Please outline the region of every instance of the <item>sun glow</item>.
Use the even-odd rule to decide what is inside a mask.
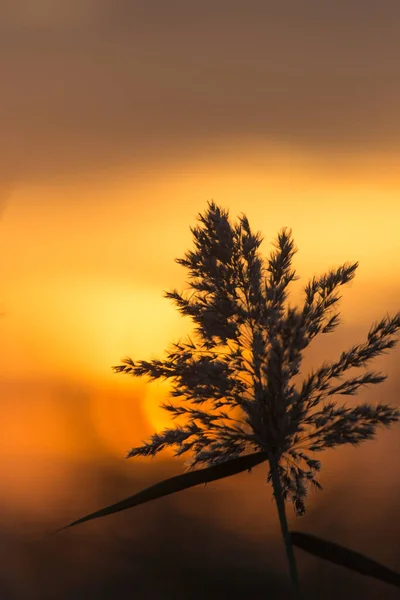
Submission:
[[[369,160],[328,165],[290,150],[275,153],[249,147],[245,157],[228,152],[158,169],[156,178],[149,172],[138,178],[126,175],[103,181],[78,181],[69,185],[16,189],[3,214],[0,243],[2,367],[3,395],[6,399],[8,428],[4,446],[16,447],[12,439],[19,438],[31,452],[73,456],[103,450],[119,458],[154,432],[174,425],[170,415],[158,405],[167,399],[170,382],[149,382],[113,373],[111,367],[127,355],[135,360],[165,357],[165,349],[194,329],[191,321],[182,317],[174,304],[163,297],[163,289],[186,288],[187,271],[173,261],[192,247],[191,227],[209,199],[229,209],[233,221],[243,211],[254,229],[260,230],[265,240],[260,249],[265,257],[270,252],[270,243],[282,226],[291,226],[298,251],[293,264],[301,278],[291,286],[293,303],[309,278],[347,261],[361,261],[356,279],[343,292],[341,308],[345,323],[370,323],[384,313],[398,310],[399,235],[399,180],[390,162]],[[71,383],[62,394],[48,385],[55,380]],[[21,424],[18,397],[24,397],[25,422]],[[323,351],[328,351],[332,342],[321,341]],[[90,440],[85,443],[85,428],[92,431]],[[23,391],[17,382],[28,382]],[[38,401],[43,386],[43,405]],[[76,406],[70,415],[72,398]]]

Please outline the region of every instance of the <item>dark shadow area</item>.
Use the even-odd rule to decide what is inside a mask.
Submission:
[[[216,485],[181,493],[181,502],[186,494],[188,502],[203,503],[195,515],[182,513],[173,496],[38,540],[43,533],[52,530],[70,518],[84,513],[87,506],[78,508],[72,497],[70,506],[49,507],[48,519],[35,520],[18,514],[3,514],[1,526],[1,556],[0,597],[5,600],[84,600],[166,599],[239,599],[246,598],[283,600],[291,597],[282,544],[275,524],[268,524],[270,510],[255,517],[260,527],[246,534],[241,523],[236,533],[209,516],[216,502],[229,501],[229,495]],[[363,577],[296,551],[304,597],[310,600],[323,598],[327,600],[354,598],[396,600],[398,596],[398,589]],[[89,484],[94,491],[92,507],[101,506],[114,499],[121,498],[133,489],[140,489],[161,478],[177,472],[177,465],[153,461],[150,468],[142,463],[137,465],[135,483],[128,482],[125,474],[111,467],[95,469],[93,465],[82,466],[77,474],[77,487]],[[320,534],[329,539],[339,541],[341,512],[345,512],[345,507],[328,493],[326,503],[297,521],[299,529]],[[398,550],[396,530],[387,526],[386,521],[395,519],[395,506],[372,527],[377,532],[384,531],[386,549]],[[374,552],[373,540],[364,540],[361,548],[362,531],[358,526],[346,541],[352,547],[363,551],[379,560],[386,550],[381,548]],[[244,508],[237,503],[238,518]],[[248,479],[238,475],[238,484]],[[236,504],[237,499],[233,493],[230,500]]]

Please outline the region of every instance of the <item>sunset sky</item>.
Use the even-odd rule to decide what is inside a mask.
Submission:
[[[347,261],[360,261],[355,281],[343,288],[342,325],[332,336],[316,342],[306,358],[307,369],[364,340],[372,322],[400,309],[400,71],[399,2],[249,1],[4,0],[0,15],[0,278],[1,345],[0,358],[2,487],[0,497],[5,529],[13,536],[11,523],[29,523],[36,534],[69,521],[183,469],[183,461],[172,462],[168,451],[152,461],[123,461],[126,451],[171,422],[159,405],[169,387],[113,374],[110,368],[127,355],[137,359],[162,358],[164,349],[192,329],[162,292],[186,287],[186,271],[173,261],[193,246],[190,230],[211,199],[229,211],[233,222],[242,211],[264,238],[262,253],[267,256],[278,231],[284,226],[292,228],[298,252],[293,263],[301,279],[292,287],[295,300],[309,279]],[[324,492],[309,497],[310,521],[295,525],[312,533],[335,532],[332,513],[325,521],[318,511],[341,493],[337,519],[348,521],[336,538],[362,551],[360,532],[379,513],[368,553],[393,568],[400,568],[390,516],[399,485],[399,429],[395,426],[355,451],[346,447],[322,457]],[[227,481],[187,495],[144,513],[149,522],[169,506],[176,520],[198,518],[204,526],[212,519],[228,537],[239,529],[244,543],[262,548],[272,521],[277,540],[279,531],[262,467],[259,474]],[[16,587],[21,548],[15,540],[13,562],[0,582],[11,600],[44,599],[43,583],[26,547],[23,554],[29,573]],[[390,375],[386,383],[361,392],[358,400],[400,403],[399,348],[377,360],[372,367]],[[224,509],[227,490],[235,496],[241,514]],[[115,521],[86,528],[95,534],[97,527],[112,535]],[[345,585],[360,593],[365,582],[345,579]],[[359,466],[357,485],[343,492],[344,482],[354,481],[354,465]],[[79,585],[69,581],[71,597],[78,598]],[[326,567],[324,585],[338,573]],[[94,558],[81,580],[99,566]],[[354,514],[361,520],[351,534]],[[213,517],[201,509],[208,501]],[[73,553],[73,534],[66,543]]]

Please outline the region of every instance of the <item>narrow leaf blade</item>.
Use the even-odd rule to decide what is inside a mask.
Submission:
[[[382,581],[391,584],[400,588],[400,573],[396,572],[385,566],[357,552],[351,550],[338,544],[324,540],[316,536],[300,532],[293,531],[289,533],[293,545],[298,547],[309,553],[359,573]]]
[[[162,481],[136,494],[116,503],[85,516],[57,530],[58,532],[87,521],[99,518],[119,512],[133,507],[198,485],[204,483],[215,481],[250,469],[267,460],[268,456],[267,452],[259,452],[236,458],[215,466],[188,472]]]

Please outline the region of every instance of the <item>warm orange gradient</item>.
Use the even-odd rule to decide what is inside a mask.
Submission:
[[[193,244],[189,227],[194,225],[197,213],[205,210],[208,198],[229,209],[233,220],[242,211],[264,236],[263,253],[267,255],[280,227],[291,226],[298,249],[294,264],[301,278],[293,287],[293,300],[311,276],[347,261],[361,261],[355,281],[345,287],[342,304],[343,326],[334,337],[319,340],[314,359],[331,358],[350,344],[363,339],[373,321],[398,310],[400,283],[400,179],[392,157],[342,156],[329,162],[285,148],[267,149],[254,144],[242,155],[223,148],[206,159],[199,156],[185,163],[160,166],[155,175],[146,170],[141,177],[125,174],[112,178],[99,176],[90,180],[72,180],[52,185],[13,188],[3,213],[0,238],[1,316],[0,380],[2,403],[1,474],[10,484],[2,488],[3,501],[24,505],[26,492],[34,477],[38,511],[41,499],[53,487],[52,477],[40,475],[55,461],[101,461],[110,456],[123,460],[126,451],[170,423],[169,416],[158,405],[167,398],[168,384],[140,381],[112,373],[111,367],[128,355],[137,360],[161,356],[165,348],[191,330],[191,322],[183,319],[171,302],[163,298],[163,290],[185,287],[186,271],[174,262]],[[67,494],[73,483],[73,471],[57,477],[59,493]],[[393,352],[379,363],[393,377],[399,355]],[[385,400],[397,402],[394,392]],[[171,451],[159,455],[171,458]],[[342,461],[338,452],[334,461]]]

